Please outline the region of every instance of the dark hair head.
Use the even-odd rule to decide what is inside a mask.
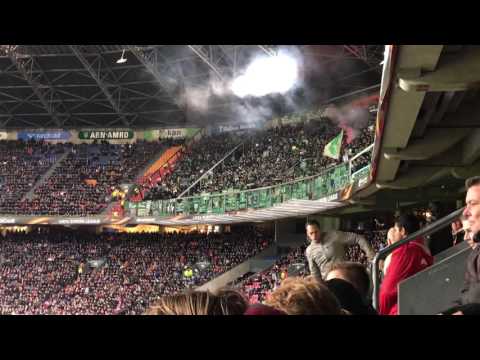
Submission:
[[[480,176],[469,177],[465,182],[465,186],[466,190],[473,186],[480,185]]]
[[[242,294],[235,290],[231,289],[224,288],[218,290],[215,294],[223,315],[240,315],[244,314],[248,307],[248,301]]]
[[[305,229],[308,226],[315,226],[320,229],[320,226],[317,220],[313,219],[314,220],[308,220],[305,225]]]
[[[361,296],[354,286],[349,282],[345,280],[341,279],[333,278],[335,279],[327,280],[326,284],[329,289],[336,297],[340,304],[342,308],[348,311],[354,315],[365,315],[370,314],[368,307],[365,304]]]
[[[400,228],[404,228],[406,233],[407,234],[411,234],[419,230],[420,228],[420,223],[418,218],[414,215],[410,213],[406,214],[401,214],[395,221],[395,225]]]
[[[360,263],[352,262],[340,262],[333,265],[330,271],[339,271],[342,273],[346,280],[350,282],[357,290],[364,299],[368,298],[370,290],[371,284],[370,277],[364,265]]]

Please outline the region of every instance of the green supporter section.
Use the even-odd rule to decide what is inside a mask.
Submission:
[[[126,202],[125,209],[132,216],[159,216],[164,217],[182,214],[189,215],[221,214],[249,209],[262,209],[291,200],[317,200],[341,190],[354,181],[369,175],[370,165],[355,173],[350,180],[348,164],[342,164],[325,171],[319,175],[291,182],[270,187],[243,191],[225,191],[221,193],[206,193],[196,196],[179,199],[151,201],[135,203]]]

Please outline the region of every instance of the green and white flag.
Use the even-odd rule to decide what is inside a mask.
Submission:
[[[334,138],[325,146],[323,154],[325,156],[333,158],[337,160],[339,159],[340,155],[341,148],[343,136],[343,129],[340,134],[339,134]]]

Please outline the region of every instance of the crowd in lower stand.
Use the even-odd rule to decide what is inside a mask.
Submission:
[[[240,290],[246,296],[250,303],[254,304],[260,302],[264,302],[272,291],[280,285],[283,280],[290,276],[305,276],[309,273],[305,258],[305,254],[306,244],[293,249],[276,261],[274,265],[263,271],[255,274],[247,273],[248,277],[243,277],[236,280],[232,285]],[[386,238],[387,230],[377,230],[375,231],[366,231],[362,232],[376,252],[386,245]],[[368,266],[366,255],[357,244],[347,247],[347,261],[358,263]]]
[[[42,230],[29,233],[9,233],[4,237],[0,236],[0,314],[142,314],[150,303],[160,296],[176,293],[189,287],[201,285],[254,255],[269,245],[272,239],[270,234],[247,228],[231,234],[207,234],[196,233],[184,234],[95,234],[54,230]]]
[[[237,279],[232,285],[240,289],[243,294],[247,297],[250,303],[254,304],[264,302],[269,294],[285,280],[289,276],[305,276],[308,272],[308,267],[305,263],[305,253],[306,245],[301,246],[293,249],[276,261],[274,265],[267,269],[251,276],[246,279],[242,278]]]

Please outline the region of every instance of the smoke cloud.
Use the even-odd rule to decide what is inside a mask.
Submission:
[[[346,138],[347,144],[351,143],[360,133],[362,129],[366,127],[368,123],[370,115],[368,109],[359,107],[353,107],[348,105],[342,107],[338,107],[334,105],[329,105],[325,111],[324,115],[333,121],[337,126],[345,131]]]

